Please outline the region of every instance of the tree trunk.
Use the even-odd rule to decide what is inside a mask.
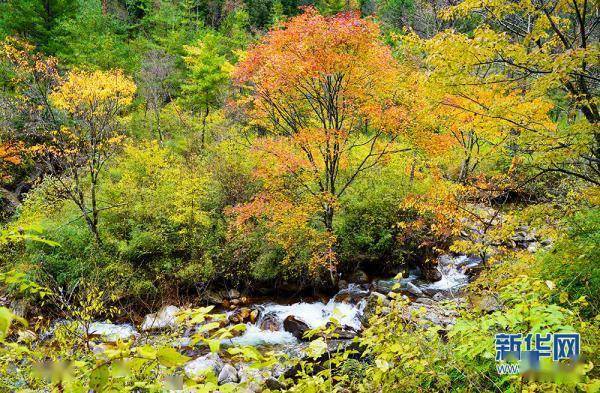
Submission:
[[[413,155],[413,159],[411,164],[410,177],[410,183],[413,183],[414,181],[416,165],[417,160],[416,157],[416,152],[414,152]]]
[[[470,162],[471,156],[470,158],[470,155],[463,160],[458,178],[458,180],[461,184],[465,184],[468,177],[469,176]]]
[[[205,146],[205,140],[206,124],[207,118],[209,114],[209,108],[207,104],[202,118],[202,122],[201,141],[201,146],[203,150]]]
[[[328,232],[332,233],[333,231],[333,226],[334,210],[333,206],[327,204],[324,210],[324,224]]]
[[[159,140],[159,141],[162,145],[163,139],[163,138],[160,121],[160,111],[158,108],[156,111],[155,109],[155,114],[156,128]]]

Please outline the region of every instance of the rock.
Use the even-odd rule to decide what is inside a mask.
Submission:
[[[341,327],[338,327],[334,330],[333,337],[340,340],[348,340],[352,339],[357,336],[358,332],[353,328],[345,325]]]
[[[376,292],[372,292],[367,299],[367,301],[362,314],[360,318],[361,324],[366,327],[371,316],[375,314],[377,310],[377,306],[386,307],[390,306],[390,300],[383,294]]]
[[[133,326],[129,324],[115,325],[117,324],[98,322],[90,323],[88,330],[88,335],[94,337],[100,337],[105,342],[113,343],[119,341],[126,341],[139,336],[139,334]]]
[[[533,253],[537,252],[540,247],[540,243],[536,242],[531,242],[527,247],[527,251],[531,253]]]
[[[236,383],[239,381],[238,374],[237,370],[233,366],[229,364],[225,364],[218,375],[218,382],[221,386],[221,384],[230,383]]]
[[[253,309],[250,314],[250,322],[255,324],[258,319],[260,312],[258,309]]]
[[[29,302],[25,299],[16,299],[11,301],[8,308],[12,311],[13,314],[19,317],[26,319],[30,306]]]
[[[347,288],[340,290],[334,297],[334,301],[344,303],[356,304],[361,300],[369,295],[369,291],[363,289],[358,285],[354,284],[350,284]]]
[[[391,292],[394,285],[399,284],[400,282],[396,280],[392,279],[390,280],[379,280],[373,283],[373,291],[378,292],[383,294],[387,294]]]
[[[418,297],[424,296],[423,295],[423,291],[417,287],[417,286],[410,282],[409,281],[406,285],[406,291]]]
[[[281,322],[275,312],[269,312],[263,316],[259,326],[261,330],[275,331],[279,331],[281,327]]]
[[[542,239],[540,242],[541,245],[545,247],[549,247],[553,244],[551,239]]]
[[[235,289],[230,289],[227,293],[228,298],[231,299],[237,299],[241,296],[239,291]]]
[[[250,320],[250,317],[252,312],[253,311],[248,308],[244,307],[238,309],[232,313],[229,317],[229,321],[232,323],[244,323]]]
[[[265,386],[271,390],[283,390],[287,387],[285,385],[277,379],[270,377],[265,380]]]
[[[262,391],[261,384],[263,384],[266,378],[272,377],[269,371],[253,368],[247,364],[239,364],[238,369],[239,383],[246,383],[249,390],[254,392],[258,392]]]
[[[494,295],[490,294],[485,294],[478,297],[472,297],[470,300],[473,307],[485,313],[491,313],[502,309],[502,306],[498,299]]]
[[[284,320],[283,324],[284,330],[289,332],[295,337],[302,341],[304,333],[310,329],[306,323],[300,319],[294,316],[290,315]]]
[[[341,290],[342,290],[348,287],[348,282],[345,280],[339,280],[338,283],[338,289]]]
[[[225,298],[225,294],[221,291],[209,291],[205,292],[204,297],[209,303],[217,305],[224,304],[222,303],[226,300]]]
[[[421,268],[422,273],[424,278],[428,281],[432,282],[436,282],[442,279],[442,275],[440,271],[438,270],[436,265],[427,264]]]
[[[451,309],[445,308],[438,305],[432,305],[416,303],[413,303],[408,306],[408,311],[405,315],[407,319],[412,319],[416,321],[419,321],[425,326],[432,324],[444,327],[446,327],[455,323],[457,312]]]
[[[205,375],[209,372],[213,372],[215,376],[219,376],[221,371],[224,366],[222,360],[217,354],[213,353],[209,353],[209,354],[202,356],[191,361],[185,364],[184,371],[187,377],[191,379],[196,379]]]
[[[353,283],[364,284],[368,283],[369,281],[368,276],[364,271],[360,270],[357,270],[350,276],[349,281]]]
[[[465,269],[465,274],[471,278],[472,278],[478,275],[484,270],[485,266],[483,263],[482,264],[473,266],[470,266]]]
[[[431,305],[435,305],[437,302],[435,300],[428,298],[423,297],[419,297],[413,302],[415,303],[426,304]]]
[[[161,308],[158,313],[154,314],[150,314],[146,315],[142,324],[140,328],[143,331],[158,330],[168,328],[172,328],[176,327],[177,323],[176,319],[176,315],[179,311],[178,307],[170,305],[165,307]]]
[[[442,292],[438,292],[434,294],[432,299],[437,302],[442,301],[446,298]]]

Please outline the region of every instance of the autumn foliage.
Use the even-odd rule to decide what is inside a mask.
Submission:
[[[344,13],[329,17],[320,15],[315,9],[307,8],[303,14],[290,20],[266,35],[262,42],[252,48],[238,66],[235,73],[235,82],[249,93],[238,102],[253,120],[251,125],[266,130],[268,135],[254,142],[254,149],[265,156],[260,161],[265,164],[255,174],[265,179],[266,189],[250,205],[237,207],[241,217],[267,215],[271,222],[301,222],[309,225],[315,212],[320,215],[329,240],[317,242],[327,247],[316,253],[331,259],[331,246],[335,239],[332,232],[334,215],[339,206],[339,199],[363,171],[385,162],[389,155],[398,151],[396,143],[400,135],[406,132],[409,121],[405,93],[399,87],[402,81],[400,67],[392,55],[390,49],[379,40],[380,32],[377,24],[370,19],[361,19],[357,13]],[[287,211],[294,220],[280,220],[276,218]],[[286,226],[280,225],[280,229],[287,233]],[[291,227],[295,229],[303,226],[295,224]],[[305,213],[290,212],[300,209]]]

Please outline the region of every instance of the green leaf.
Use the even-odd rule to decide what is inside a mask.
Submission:
[[[105,364],[95,369],[94,369],[90,375],[90,380],[89,384],[91,389],[95,392],[99,393],[104,391],[104,387],[105,387],[108,381],[109,375],[109,364]]]
[[[169,367],[177,367],[182,365],[189,361],[191,358],[181,354],[172,347],[162,347],[157,352],[157,358],[160,363],[164,366]]]

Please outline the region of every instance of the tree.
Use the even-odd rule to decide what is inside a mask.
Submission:
[[[5,175],[10,176],[10,180],[3,183],[2,193],[5,199],[9,200],[13,208],[19,205],[22,194],[44,173],[43,165],[32,153],[32,147],[49,141],[50,131],[56,129],[59,124],[49,104],[49,94],[59,82],[57,59],[35,51],[33,45],[13,37],[8,37],[0,44],[0,59],[2,63],[2,91],[0,95],[0,150],[4,150],[4,157],[0,161],[1,181],[6,179]]]
[[[440,34],[430,43],[432,66],[445,70],[448,84],[457,84],[463,86],[499,86],[506,91],[517,92],[531,101],[537,98],[552,98],[556,106],[553,112],[559,125],[542,131],[522,128],[519,150],[532,157],[533,167],[542,172],[558,172],[576,177],[596,185],[600,184],[600,122],[598,94],[600,66],[600,55],[598,43],[598,4],[585,0],[559,1],[525,0],[510,1],[467,0],[443,12],[447,20],[477,15],[483,18],[483,22],[470,36],[449,31]]]
[[[188,76],[182,88],[183,103],[195,114],[200,114],[202,120],[201,139],[201,146],[205,145],[206,122],[211,109],[223,101],[224,92],[229,83],[229,75],[232,67],[223,53],[223,49],[219,46],[219,36],[213,33],[207,33],[196,45],[184,46],[186,53],[184,60],[188,68]]]
[[[151,50],[144,57],[139,75],[140,83],[139,83],[141,92],[145,99],[147,107],[153,112],[154,117],[155,129],[159,140],[163,141],[163,135],[160,122],[161,111],[167,101],[170,97],[170,92],[172,88],[169,80],[174,71],[174,58],[161,50]]]
[[[76,13],[78,6],[78,1],[74,0],[14,0],[0,3],[0,34],[13,35],[17,35],[22,37],[47,50],[53,33],[60,21],[73,17]]]
[[[98,227],[99,213],[102,208],[98,205],[97,190],[101,173],[107,161],[114,153],[117,145],[123,137],[118,120],[125,107],[131,103],[136,87],[132,80],[124,75],[121,70],[88,72],[82,71],[72,71],[65,80],[50,96],[50,100],[54,107],[64,112],[66,119],[59,129],[53,130],[51,142],[41,147],[46,157],[46,162],[56,176],[60,191],[76,204],[97,244],[102,244]]]
[[[409,121],[401,90],[400,70],[389,49],[379,41],[379,28],[373,21],[360,19],[357,13],[340,14],[330,17],[321,16],[314,8],[307,8],[304,14],[290,20],[268,34],[261,42],[250,50],[235,72],[235,82],[250,93],[248,100],[241,100],[254,124],[267,132],[268,136],[257,140],[254,147],[269,153],[275,158],[273,172],[291,177],[301,184],[304,191],[320,202],[322,221],[328,233],[332,233],[336,206],[339,199],[361,173],[380,164],[391,154],[398,151],[396,143]]]

